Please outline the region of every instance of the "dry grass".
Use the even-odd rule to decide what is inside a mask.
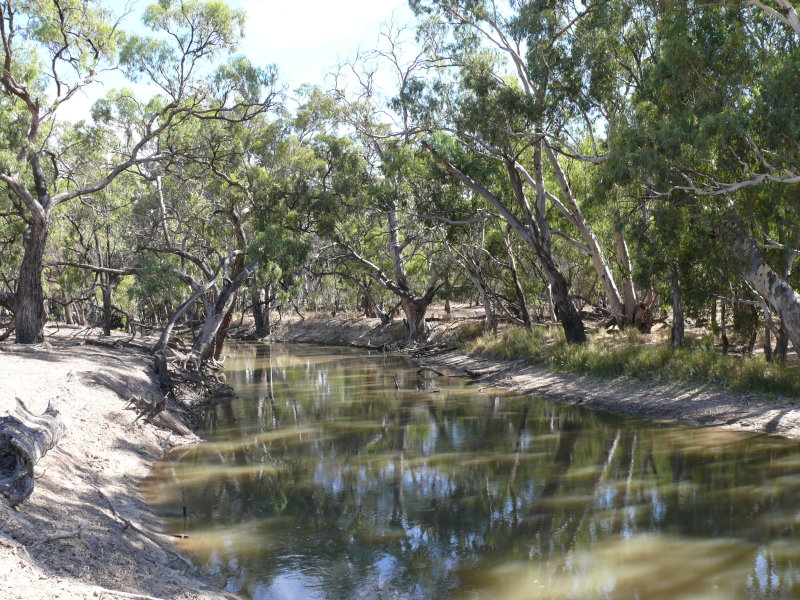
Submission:
[[[557,327],[538,327],[531,331],[520,328],[507,329],[496,336],[485,334],[466,344],[468,352],[512,360],[523,359],[536,364],[542,364],[555,371],[577,373],[604,378],[630,377],[645,381],[688,381],[717,385],[730,390],[776,394],[800,397],[800,366],[771,363],[760,357],[724,355],[708,346],[707,340],[699,338],[686,348],[673,351],[667,340],[640,335],[636,329],[630,329],[612,336],[604,332],[591,334],[587,344],[578,346],[565,343],[562,330]]]

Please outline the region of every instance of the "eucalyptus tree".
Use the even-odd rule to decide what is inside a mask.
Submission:
[[[443,273],[439,267],[437,254],[441,249],[431,228],[420,220],[415,208],[420,185],[425,178],[421,154],[411,147],[391,141],[369,147],[358,146],[346,140],[329,138],[323,147],[319,147],[320,156],[327,156],[327,160],[321,168],[326,173],[336,169],[336,176],[321,182],[323,193],[332,199],[329,216],[320,222],[319,233],[332,243],[320,258],[330,264],[352,263],[350,279],[366,276],[395,296],[405,316],[407,339],[416,340],[425,335],[425,315],[441,283]],[[338,168],[327,161],[337,159]],[[362,286],[362,292],[369,293],[369,286]]]
[[[219,0],[165,0],[146,8],[143,23],[153,31],[153,36],[123,35],[120,21],[98,2],[71,0],[24,2],[5,0],[0,5],[0,54],[3,64],[0,87],[4,116],[2,126],[7,145],[0,160],[0,180],[23,208],[27,229],[16,289],[0,291],[0,302],[16,314],[18,343],[30,343],[41,339],[44,323],[42,260],[56,207],[101,191],[125,170],[165,158],[160,140],[167,137],[175,126],[193,119],[247,119],[264,111],[263,88],[270,85],[270,77],[239,57],[214,69],[214,63],[233,51],[244,27],[244,12],[232,10]],[[82,172],[73,146],[65,146],[58,135],[57,118],[66,102],[74,102],[84,89],[98,81],[107,70],[120,67],[129,78],[158,91],[149,101],[130,91],[113,91],[95,108],[96,127],[89,127],[79,144],[90,145],[102,139],[105,162],[97,171]],[[115,135],[94,135],[103,128],[114,130]]]
[[[796,166],[800,161],[796,139],[800,129],[798,56],[800,39],[794,26],[796,11],[787,3],[750,2],[740,5],[703,5],[686,2],[679,9],[658,14],[652,38],[652,60],[643,63],[640,81],[627,116],[610,138],[610,158],[606,167],[608,180],[622,182],[640,201],[642,218],[662,204],[691,212],[693,227],[683,228],[668,235],[677,244],[695,248],[691,255],[707,264],[706,271],[720,270],[752,287],[754,297],[766,307],[767,323],[774,317],[797,348],[800,343],[800,299],[791,267],[798,248],[791,223],[798,218]],[[703,235],[713,240],[714,252],[701,250],[709,245]],[[726,283],[714,293],[728,296]],[[692,281],[692,286],[701,287],[702,281]]]
[[[282,121],[258,117],[244,121],[195,122],[176,131],[173,141],[180,150],[164,172],[142,174],[152,180],[150,202],[141,212],[140,250],[161,257],[165,268],[176,270],[181,280],[190,287],[191,293],[171,316],[154,350],[164,348],[178,319],[197,301],[202,301],[205,311],[205,321],[193,343],[190,356],[198,363],[220,357],[239,289],[268,257],[277,260],[274,239],[282,223],[269,221],[263,215],[271,210],[269,192],[271,171],[281,166],[275,157],[285,142]]]
[[[91,201],[77,204],[72,210],[65,213],[59,229],[67,229],[57,249],[58,254],[53,261],[45,265],[50,269],[66,268],[67,273],[74,269],[93,275],[91,290],[99,289],[101,297],[101,322],[104,335],[110,336],[115,313],[120,311],[114,305],[114,293],[125,277],[135,275],[138,259],[135,246],[129,233],[134,204],[142,192],[141,187],[132,177],[124,175],[118,178],[108,187],[92,196]],[[67,303],[76,300],[63,295],[63,301]],[[68,314],[67,305],[64,312]]]
[[[411,1],[422,18],[421,32],[429,46],[432,60],[438,58],[443,72],[455,71],[454,82],[467,98],[449,111],[433,116],[431,127],[448,129],[481,156],[517,167],[520,179],[538,195],[543,216],[549,203],[560,215],[549,217],[550,221],[564,220],[564,229],[543,223],[539,227],[542,240],[555,234],[585,254],[592,262],[615,320],[622,325],[635,321],[638,302],[630,271],[631,264],[620,221],[612,220],[617,269],[597,235],[598,223],[592,224],[586,213],[585,202],[603,205],[604,198],[578,198],[569,176],[570,163],[600,164],[608,157],[601,125],[612,127],[636,85],[636,61],[641,59],[645,39],[636,23],[639,15],[620,2],[575,3],[571,2],[535,3],[462,2],[449,0]],[[519,148],[530,146],[533,152],[509,152],[515,142]],[[607,204],[600,212],[613,212],[613,205]],[[550,261],[544,259],[545,271]]]

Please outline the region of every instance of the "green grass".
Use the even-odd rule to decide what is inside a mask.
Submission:
[[[760,357],[726,356],[717,351],[690,347],[674,351],[667,343],[643,344],[637,330],[629,330],[616,337],[592,335],[584,346],[565,344],[562,329],[553,327],[538,327],[531,331],[520,328],[506,330],[495,336],[486,333],[465,346],[469,352],[510,360],[523,359],[536,364],[545,365],[554,371],[576,373],[603,378],[629,377],[644,381],[677,382],[683,381],[715,385],[740,392],[755,392],[800,397],[800,366],[771,363]]]

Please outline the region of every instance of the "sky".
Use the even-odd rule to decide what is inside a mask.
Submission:
[[[375,46],[383,23],[391,20],[399,24],[411,24],[415,19],[405,0],[227,0],[231,6],[246,10],[247,24],[240,51],[258,66],[276,64],[280,79],[290,92],[304,83],[324,85],[326,73],[331,71],[335,65],[354,56],[359,49],[367,49]],[[82,94],[59,109],[59,119],[72,121],[88,118],[90,106],[111,88],[130,85],[121,76],[106,74],[103,84],[94,84]],[[146,0],[136,0],[132,12],[123,23],[123,29],[140,33],[147,32],[140,23],[140,15],[150,2]],[[126,3],[121,0],[106,0],[105,5],[113,10],[121,10]]]
[[[375,46],[382,24],[392,19],[398,23],[411,23],[414,17],[405,0],[234,0],[229,4],[246,10],[248,17],[247,28],[242,50],[255,64],[272,63],[277,65],[282,78],[292,89],[305,82],[323,84],[323,75],[339,62],[352,57],[358,50]]]

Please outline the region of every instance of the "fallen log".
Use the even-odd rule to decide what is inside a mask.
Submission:
[[[50,400],[46,411],[39,416],[30,412],[21,400],[17,397],[17,405],[13,414],[0,419],[0,494],[7,497],[12,507],[18,505],[30,496],[34,487],[34,466],[43,455],[57,444],[66,432],[66,427],[58,408],[60,400],[56,397]]]

